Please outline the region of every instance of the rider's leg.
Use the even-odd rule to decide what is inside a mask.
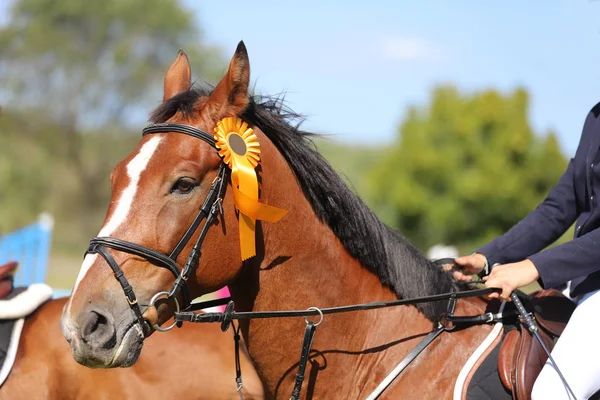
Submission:
[[[551,353],[559,368],[578,400],[586,400],[600,388],[600,345],[598,341],[600,329],[600,291],[597,291],[579,303],[562,335]],[[558,374],[549,361],[548,361],[543,368],[533,387],[532,400],[563,399],[571,399]]]

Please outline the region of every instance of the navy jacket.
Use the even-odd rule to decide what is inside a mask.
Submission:
[[[532,212],[507,232],[477,251],[487,256],[489,264],[516,262],[528,258],[535,264],[540,276],[540,284],[545,288],[555,287],[559,288],[571,280],[571,297],[577,296],[600,288],[600,102],[590,112],[585,121],[579,145],[575,155],[569,162],[567,169],[556,186],[549,193],[545,200]],[[542,250],[558,239],[577,219],[574,240],[543,251]]]

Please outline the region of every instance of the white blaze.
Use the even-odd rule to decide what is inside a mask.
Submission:
[[[137,191],[140,177],[142,173],[146,168],[149,162],[156,150],[161,140],[160,136],[154,136],[147,142],[142,147],[136,156],[127,165],[127,172],[129,179],[129,183],[126,189],[122,191],[121,195],[118,201],[117,206],[107,222],[102,228],[98,236],[101,237],[108,237],[128,218],[129,212]],[[97,254],[88,254],[85,257],[71,295],[73,297],[79,285],[98,256]],[[70,312],[71,301],[69,301],[69,311]]]

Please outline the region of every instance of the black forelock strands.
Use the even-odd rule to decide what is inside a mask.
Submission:
[[[150,120],[154,122],[165,122],[178,112],[181,112],[184,117],[191,118],[194,112],[194,106],[200,95],[199,89],[192,89],[180,93],[172,97],[155,109],[150,115]]]
[[[315,134],[303,131],[299,128],[302,118],[284,105],[282,98],[257,96],[251,98],[248,106],[239,117],[260,129],[275,145],[287,161],[317,217],[331,228],[347,251],[365,267],[377,275],[383,284],[392,289],[399,298],[413,298],[448,292],[457,289],[450,275],[440,270],[403,236],[381,222],[378,218],[346,184],[323,157],[317,152],[311,139]],[[151,115],[152,122],[164,122],[180,111],[184,117],[190,117],[194,111],[194,105],[200,97],[210,95],[212,87],[200,86],[174,96],[158,107]],[[416,307],[431,321],[436,321],[446,310],[446,301],[420,304]]]

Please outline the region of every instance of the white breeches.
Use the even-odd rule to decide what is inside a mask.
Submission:
[[[600,389],[600,290],[585,296],[579,300],[578,305],[563,333],[557,342],[551,354],[570,387],[578,400],[586,400],[593,394]],[[555,400],[572,399],[552,364],[548,361],[543,368],[533,387],[532,400]]]

